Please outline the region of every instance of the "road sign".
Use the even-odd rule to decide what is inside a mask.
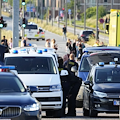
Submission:
[[[102,25],[104,23],[104,19],[99,19],[99,21]]]
[[[27,10],[25,11],[29,12],[33,12],[34,7],[31,7],[27,6]]]
[[[71,9],[68,9],[68,14],[71,14]]]

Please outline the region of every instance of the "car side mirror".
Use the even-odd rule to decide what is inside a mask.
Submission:
[[[60,76],[67,76],[68,75],[68,71],[66,70],[62,70]]]
[[[30,86],[27,88],[30,93],[33,93],[38,91],[38,88],[35,86]]]
[[[88,80],[83,83],[86,85],[90,85],[90,81]]]
[[[74,65],[71,69],[71,71],[75,73],[76,71],[77,73],[77,67],[75,66]]]

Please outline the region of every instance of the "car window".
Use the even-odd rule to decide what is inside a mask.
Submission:
[[[81,63],[80,70],[80,72],[89,72],[90,68],[90,66],[88,62],[87,57],[84,57]]]
[[[96,83],[120,83],[120,68],[112,68],[114,69],[110,68],[106,68],[108,69],[100,69],[96,70],[96,72],[95,79]]]
[[[88,35],[93,33],[93,31],[84,31],[83,33],[84,35]]]
[[[95,54],[91,56],[90,56],[87,58],[90,64],[95,65],[96,63],[103,62],[107,64],[109,64],[109,62],[114,62],[114,58],[118,58],[119,61],[116,63],[119,63],[120,65],[120,54],[118,53],[101,53],[99,54]]]
[[[57,74],[56,67],[55,65],[52,57],[10,57],[5,59],[5,64],[8,65],[14,65],[19,75],[20,74]]]
[[[23,85],[17,77],[13,76],[0,76],[0,93],[4,93],[17,92],[25,92],[26,91]]]
[[[28,25],[24,28],[27,29],[38,29],[37,25]]]

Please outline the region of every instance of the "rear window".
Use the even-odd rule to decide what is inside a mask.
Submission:
[[[109,64],[109,62],[114,62],[114,58],[118,58],[119,62],[118,60],[118,64],[120,64],[120,54],[118,53],[103,53],[99,54],[95,54],[91,56],[90,56],[87,58],[90,63],[90,64],[95,65],[96,63],[103,62],[107,64]]]
[[[96,70],[95,81],[97,83],[120,83],[120,68],[108,68],[106,69],[100,69]]]
[[[28,25],[24,28],[27,29],[38,29],[37,25]]]
[[[5,58],[5,64],[8,65],[14,65],[19,75],[20,74],[57,74],[56,67],[52,58],[53,57],[7,57],[9,58]]]
[[[84,57],[81,64],[80,71],[81,72],[89,72],[90,68],[90,66],[88,62],[87,57]]]
[[[93,34],[93,31],[84,31],[83,34],[86,35]]]

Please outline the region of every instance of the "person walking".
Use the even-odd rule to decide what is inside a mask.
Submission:
[[[68,101],[68,111],[67,116],[76,116],[76,98],[79,90],[82,83],[82,79],[81,79],[76,76],[75,77],[75,73],[71,71],[71,69],[73,66],[77,68],[75,69],[78,70],[78,63],[75,62],[75,56],[72,52],[72,54],[70,54],[68,61],[66,61],[64,65],[64,69],[67,69],[69,74],[68,81],[69,79],[70,88],[69,86]]]
[[[65,40],[66,42],[67,38],[66,36],[67,30],[67,29],[65,25],[64,26],[62,29],[63,35],[63,40]]]

